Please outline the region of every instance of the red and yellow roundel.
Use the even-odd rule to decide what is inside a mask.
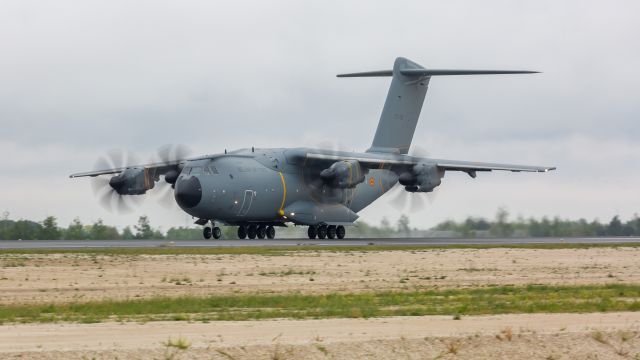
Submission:
[[[370,178],[368,182],[371,187],[374,187],[375,185],[375,181],[374,177],[370,177]]]

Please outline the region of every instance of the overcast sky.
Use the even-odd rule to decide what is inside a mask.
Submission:
[[[634,1],[282,1],[47,1],[5,0],[0,3],[0,207],[14,218],[40,219],[55,214],[65,226],[77,215],[86,223],[99,218],[121,226],[134,223],[140,214],[149,214],[154,226],[168,227],[192,222],[176,208],[164,209],[151,198],[132,214],[113,215],[97,204],[87,179],[68,179],[70,173],[92,169],[96,158],[113,148],[131,149],[142,159],[149,159],[161,144],[183,143],[202,154],[250,146],[263,147],[316,146],[332,142],[351,150],[365,150],[371,143],[389,84],[389,78],[337,79],[336,73],[388,69],[399,55],[431,68],[522,69],[543,71],[538,75],[441,77],[432,79],[413,142],[439,158],[558,166],[558,171],[545,174],[484,172],[474,180],[460,173],[447,173],[434,202],[410,218],[413,225],[426,227],[448,218],[461,219],[469,215],[491,217],[501,205],[513,214],[609,220],[616,213],[627,219],[640,209],[640,175],[640,46],[640,2]],[[394,221],[400,214],[383,198],[359,214],[365,221],[377,222],[385,215]]]

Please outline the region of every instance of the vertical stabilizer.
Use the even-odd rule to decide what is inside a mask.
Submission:
[[[537,73],[533,71],[513,70],[469,70],[427,69],[405,58],[399,57],[395,60],[393,70],[372,71],[337,75],[340,77],[371,77],[392,76],[392,80],[375,135],[373,142],[367,152],[380,152],[404,154],[408,153],[429,84],[431,76],[472,75],[513,74],[520,74]]]
[[[395,61],[392,73],[392,80],[375,135],[372,145],[368,152],[391,152],[403,154],[408,153],[428,87],[430,76],[402,75],[401,70],[425,69],[421,66],[405,58],[399,57]]]

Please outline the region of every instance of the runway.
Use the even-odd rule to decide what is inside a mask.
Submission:
[[[0,250],[7,249],[67,249],[90,248],[133,248],[176,247],[235,247],[310,246],[361,246],[372,245],[395,246],[482,245],[542,244],[559,244],[564,243],[575,244],[640,243],[640,237],[602,237],[596,238],[579,237],[575,238],[501,238],[479,239],[451,238],[366,238],[334,240],[328,239],[321,240],[299,239],[213,240],[73,240],[0,240]]]

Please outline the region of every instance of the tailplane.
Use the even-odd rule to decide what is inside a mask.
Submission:
[[[377,152],[407,154],[412,140],[430,80],[432,76],[457,75],[517,74],[537,73],[533,71],[487,70],[447,70],[427,69],[420,65],[405,58],[400,57],[395,60],[393,69],[389,70],[344,74],[338,75],[338,77],[371,77],[392,76],[392,80],[375,135],[371,146],[366,152]]]

